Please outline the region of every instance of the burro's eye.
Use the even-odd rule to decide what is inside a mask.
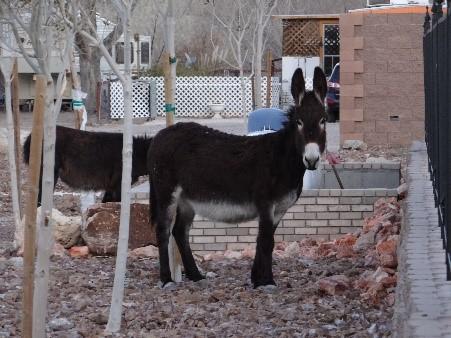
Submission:
[[[297,123],[300,129],[301,128],[303,127],[303,122],[299,119],[298,118]]]

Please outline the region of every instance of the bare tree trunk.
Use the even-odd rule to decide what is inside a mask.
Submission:
[[[268,50],[266,62],[267,64],[267,76],[266,99],[266,106],[267,108],[271,108],[271,103],[272,83],[272,54],[271,50]]]
[[[173,0],[168,0],[168,5],[166,15],[166,39],[165,43],[169,52],[164,54],[165,73],[165,80],[166,120],[166,125],[169,126],[174,123],[175,103],[176,77],[175,35],[175,28],[174,7]],[[172,228],[174,225],[174,220],[171,226],[171,235],[169,241],[168,250],[170,267],[172,279],[176,282],[181,282],[182,278],[181,269],[182,262],[178,248],[174,238],[172,235]]]
[[[2,72],[4,77],[5,91],[6,119],[7,117],[8,145],[8,153],[10,176],[11,174],[10,181],[12,197],[13,213],[16,230],[21,227],[20,204],[19,200],[20,190],[18,183],[16,152],[16,141],[14,133],[14,123],[11,98],[11,86],[14,61],[12,57],[7,57],[2,59],[0,63]]]
[[[28,186],[29,190],[28,195],[25,213],[24,244],[24,271],[23,294],[22,337],[32,337],[33,315],[33,303],[35,267],[34,263],[36,246],[36,209],[39,186],[39,181],[41,162],[43,130],[43,122],[44,116],[46,95],[47,77],[43,75],[36,75],[36,94],[33,115],[33,124],[30,151],[30,161],[28,179]]]
[[[242,114],[244,119],[246,120],[247,116],[246,101],[246,88],[247,82],[245,77],[244,76],[243,68],[241,65],[240,70],[240,76],[241,92],[241,96]]]
[[[262,69],[262,63],[263,41],[263,28],[261,24],[258,24],[257,31],[257,43],[255,61],[255,105],[257,109],[262,107],[262,102],[261,87],[262,81],[261,77]]]
[[[132,138],[133,134],[132,127],[132,90],[131,67],[131,51],[130,47],[131,35],[130,16],[131,18],[131,0],[124,5],[126,13],[123,13],[124,37],[124,80],[123,84],[124,107],[124,128],[123,139],[122,162],[123,160],[122,171],[121,202],[120,225],[116,261],[116,266],[109,318],[106,329],[107,332],[116,332],[120,331],[123,298],[128,246],[129,233],[130,211],[131,195],[130,197],[131,183],[132,147]]]
[[[14,129],[15,151],[15,157],[17,181],[18,196],[19,204],[19,216],[21,219],[22,206],[21,185],[21,172],[20,168],[21,162],[21,147],[20,132],[21,134],[20,125],[20,120],[19,93],[19,82],[18,65],[17,58],[15,58],[14,63],[12,77],[12,103],[13,113]]]

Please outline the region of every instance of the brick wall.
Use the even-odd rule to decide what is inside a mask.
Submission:
[[[347,139],[360,139],[371,145],[409,145],[411,141],[424,139],[424,101],[422,41],[424,13],[413,13],[420,10],[411,10],[407,13],[393,13],[389,11],[368,10],[340,15],[341,53],[340,67],[341,75],[340,126],[341,142]]]
[[[361,229],[364,218],[372,214],[374,202],[379,198],[398,195],[396,189],[349,189],[345,190],[335,189],[304,190],[296,204],[289,209],[279,224],[275,234],[275,242],[300,240],[308,237],[318,239],[332,239],[347,233],[353,232]],[[239,250],[255,245],[258,228],[258,222],[254,221],[238,224],[228,224],[209,221],[196,216],[190,235],[191,246],[193,251],[204,252],[208,251]]]
[[[341,235],[361,229],[363,219],[373,213],[373,205],[376,200],[382,197],[397,196],[397,189],[313,189],[303,191],[296,204],[289,209],[280,222],[275,235],[275,242],[300,240],[307,237],[319,239],[332,239]],[[258,230],[258,222],[254,221],[238,224],[230,224],[215,222],[197,216],[190,231],[190,240],[193,251],[200,252],[230,250],[239,250],[251,246],[255,246],[256,237]],[[136,195],[135,199],[142,203],[148,203],[148,199],[143,195]]]

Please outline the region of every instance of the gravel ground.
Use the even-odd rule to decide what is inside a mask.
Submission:
[[[212,271],[217,277],[198,283],[185,281],[173,290],[161,290],[156,286],[158,281],[158,260],[154,258],[139,258],[133,257],[129,259],[124,303],[123,330],[116,337],[389,337],[391,332],[392,304],[384,300],[378,304],[371,304],[362,297],[358,289],[350,287],[341,294],[331,296],[320,291],[317,282],[322,278],[339,274],[349,277],[352,285],[369,267],[365,267],[363,256],[338,259],[334,257],[309,259],[302,256],[290,257],[274,257],[274,274],[279,287],[273,292],[252,289],[249,278],[252,261],[250,258],[207,261],[199,260],[200,267],[205,271]],[[66,255],[52,258],[49,303],[48,337],[103,337],[111,295],[115,260],[111,257],[73,258]],[[11,257],[8,249],[13,237],[13,230],[7,156],[4,149],[0,150],[0,338],[20,336],[22,261],[21,257]],[[404,149],[397,150],[369,148],[365,151],[340,151],[341,158],[348,160],[363,160],[369,157],[381,157],[405,160]],[[67,193],[55,197],[55,206],[67,215],[79,214],[78,199]],[[72,192],[66,185],[58,183],[56,191],[61,193]],[[22,176],[25,180],[26,169],[22,167]]]
[[[248,258],[219,260],[199,262],[201,269],[217,274],[214,278],[195,283],[186,281],[178,285],[175,290],[162,290],[157,287],[158,275],[158,261],[154,258],[129,258],[126,282],[122,332],[114,337],[389,337],[391,330],[392,307],[384,301],[377,305],[372,305],[361,297],[358,289],[350,287],[339,295],[327,295],[320,291],[317,284],[319,279],[338,274],[345,274],[353,283],[365,270],[363,257],[348,259],[324,258],[317,260],[307,259],[301,256],[284,258],[275,256],[274,272],[278,288],[273,292],[251,289],[249,277],[252,260]],[[114,268],[114,258],[93,257],[89,258],[72,258],[66,256],[52,258],[49,304],[48,337],[100,337],[105,327],[111,296]],[[21,286],[22,270],[21,259],[16,257],[8,259],[0,256],[0,337],[14,337],[20,335]]]

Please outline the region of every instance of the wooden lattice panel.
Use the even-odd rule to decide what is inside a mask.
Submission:
[[[294,20],[283,20],[283,56],[301,56],[303,57],[320,56],[320,49],[322,45],[322,41],[320,31],[320,26],[319,21],[316,20],[300,19]]]

